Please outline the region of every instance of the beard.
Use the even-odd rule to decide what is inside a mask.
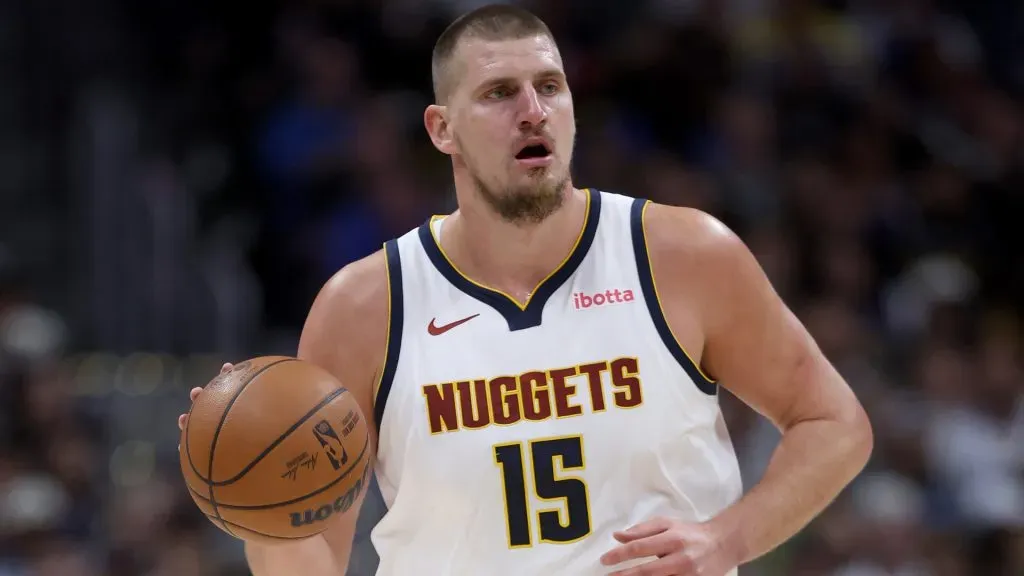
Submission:
[[[505,221],[516,225],[538,224],[554,213],[564,204],[566,187],[570,180],[568,174],[556,179],[545,179],[536,183],[513,187],[497,188],[487,185],[479,175],[471,171],[476,188],[489,207]]]
[[[533,169],[529,172],[530,181],[524,184],[511,186],[493,185],[488,183],[474,165],[470,157],[462,156],[477,191],[490,208],[506,222],[517,225],[538,224],[559,210],[565,202],[565,191],[571,179],[570,170],[557,166]],[[565,170],[563,174],[555,174],[553,179],[549,170],[556,167]]]

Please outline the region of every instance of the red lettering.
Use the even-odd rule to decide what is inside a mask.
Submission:
[[[473,382],[461,381],[456,383],[462,419],[462,426],[469,429],[477,429],[485,427],[490,424],[490,420],[487,403],[487,382],[483,380],[474,380]]]
[[[612,385],[620,390],[613,393],[614,403],[621,408],[631,408],[642,404],[641,386],[639,378],[638,360],[634,358],[621,358],[611,362],[611,371]]]
[[[569,400],[576,392],[576,385],[568,383],[567,378],[578,375],[577,368],[569,368],[553,370],[550,372],[552,393],[554,397],[555,412],[558,417],[563,417],[576,416],[582,414],[582,408],[577,405],[570,405]]]
[[[520,391],[522,398],[524,419],[538,421],[551,417],[551,408],[547,373],[535,371],[523,374],[519,377]]]
[[[490,380],[489,387],[490,403],[494,424],[507,425],[520,421],[522,417],[516,379],[510,376],[503,376]]]
[[[602,373],[608,369],[608,362],[599,362],[580,366],[579,373],[587,376],[591,394],[592,408],[593,412],[599,412],[606,409],[603,393]]]
[[[429,425],[431,433],[435,434],[445,432],[458,430],[459,426],[454,386],[451,382],[438,385],[430,385],[422,387],[425,399]]]

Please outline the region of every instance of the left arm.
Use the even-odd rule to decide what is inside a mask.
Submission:
[[[713,251],[716,283],[728,292],[717,302],[703,308],[706,346],[703,361],[708,370],[739,399],[772,422],[783,434],[762,479],[742,498],[710,522],[741,565],[762,556],[794,536],[827,507],[866,465],[873,446],[871,426],[860,402],[799,321],[775,293],[754,257],[738,238],[715,222],[711,227],[721,227],[720,239]]]
[[[702,525],[684,527],[675,535],[685,552],[680,562],[691,567],[674,571],[627,571],[623,574],[719,574],[762,556],[792,537],[823,511],[866,465],[873,443],[870,423],[859,401],[799,321],[777,295],[754,257],[740,239],[717,220],[693,210],[651,205],[647,212],[648,241],[656,281],[664,297],[662,302],[668,321],[676,334],[700,332],[697,345],[703,367],[738,398],[772,422],[784,434],[762,479],[738,501]],[[659,530],[641,525],[624,533],[622,550]],[[701,559],[687,557],[701,552],[684,535],[695,532],[706,541],[708,560],[700,572]]]

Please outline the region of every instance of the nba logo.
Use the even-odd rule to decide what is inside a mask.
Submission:
[[[348,456],[338,436],[329,423],[325,420],[322,420],[314,426],[313,432],[319,442],[324,449],[334,469],[337,470],[348,461]]]

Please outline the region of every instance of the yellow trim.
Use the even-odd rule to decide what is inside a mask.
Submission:
[[[383,359],[376,382],[373,389],[372,402],[372,406],[375,407],[380,387],[383,381],[387,366],[391,335],[392,299],[392,292],[390,268],[387,251],[386,243],[384,246],[385,272],[387,288],[388,300],[386,324],[386,339]],[[377,423],[378,427],[381,424]]]
[[[587,229],[591,215],[592,197],[591,189],[584,189],[587,195],[587,205],[584,221],[574,245],[562,262],[534,287],[526,301],[522,303],[517,299],[505,292],[482,284],[472,279],[458,268],[444,250],[435,232],[434,223],[438,220],[447,217],[436,215],[432,217],[430,224],[430,233],[435,244],[442,255],[454,271],[467,281],[482,289],[502,295],[517,306],[522,311],[526,311],[533,297],[542,286],[560,271],[576,252],[580,245]]]
[[[646,216],[647,210],[653,203],[647,200],[642,210],[641,219],[641,226],[645,248],[647,253],[648,266],[651,273],[651,281],[657,302],[656,303],[676,344],[686,357],[699,373],[708,383],[714,384],[717,382],[710,378],[703,370],[700,364],[694,361],[692,357],[679,340],[672,327],[661,303],[661,297],[657,285],[650,247],[647,239]]]

